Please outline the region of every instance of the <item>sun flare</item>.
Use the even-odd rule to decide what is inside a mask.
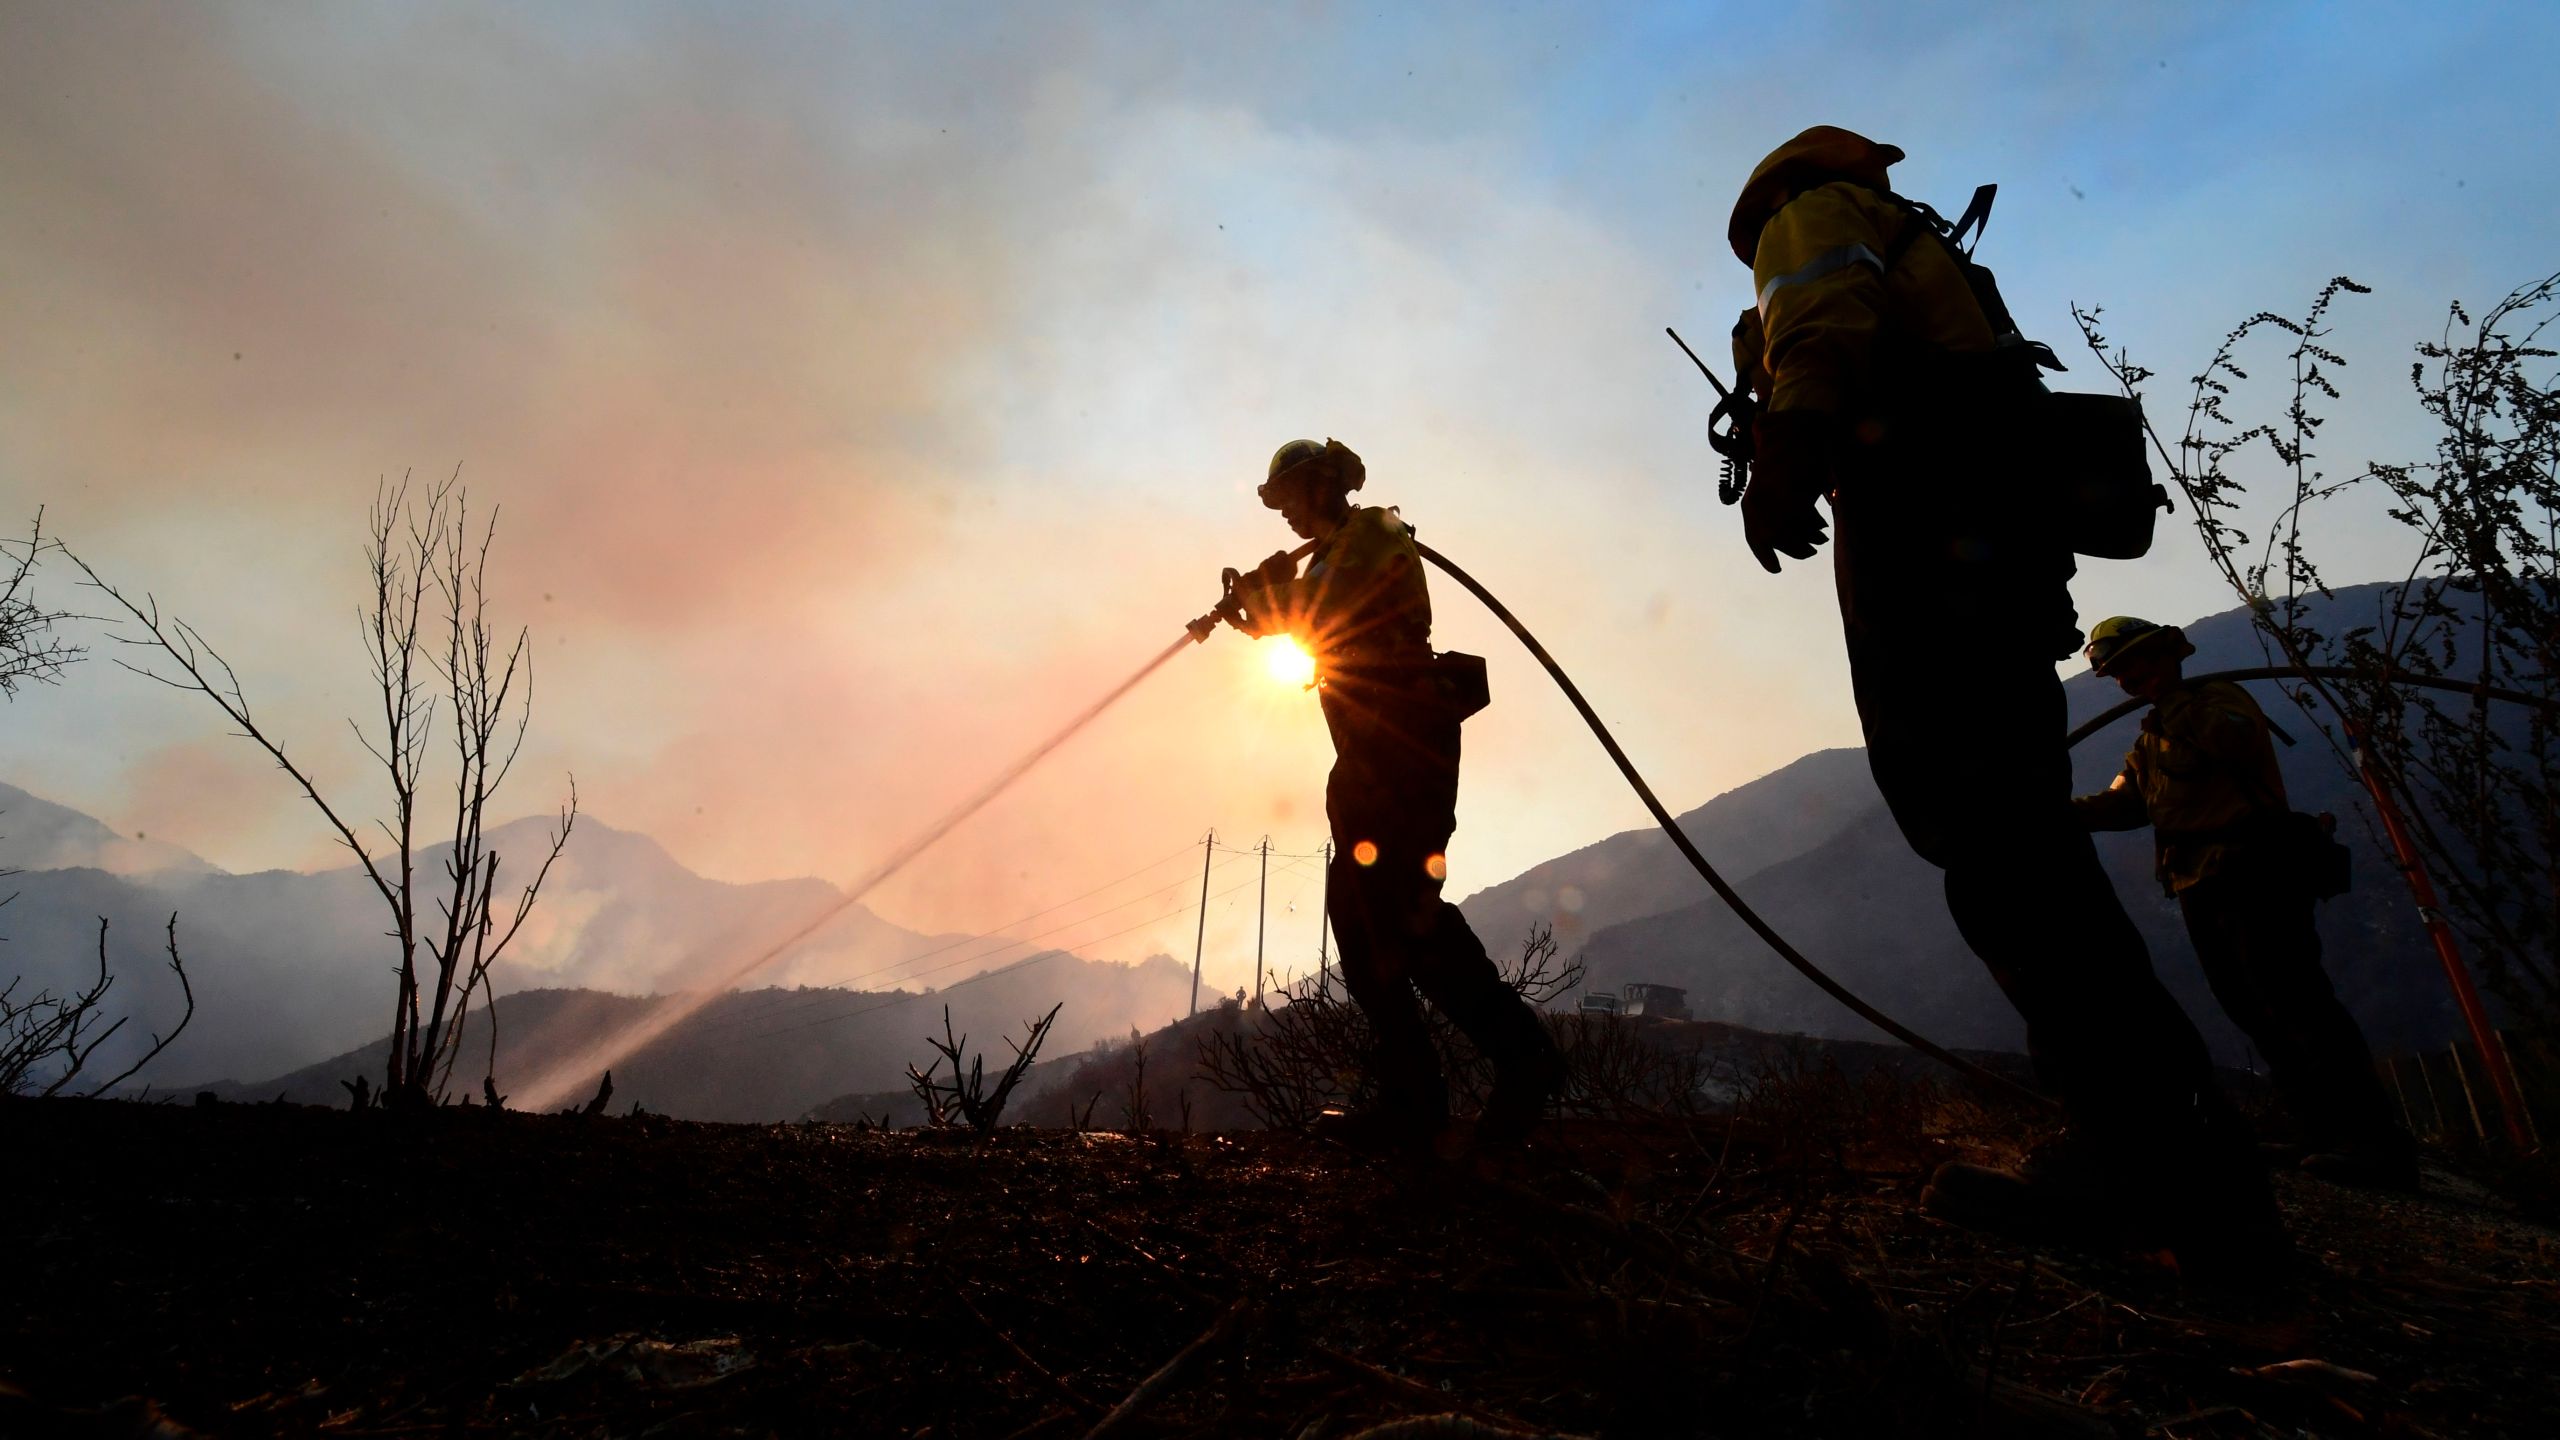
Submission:
[[[1294,638],[1284,635],[1263,637],[1261,642],[1269,674],[1276,680],[1294,687],[1305,687],[1315,679],[1316,661]]]

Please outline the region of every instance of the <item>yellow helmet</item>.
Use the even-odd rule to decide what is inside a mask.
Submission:
[[[1785,202],[1793,186],[1812,177],[1852,178],[1880,189],[1887,185],[1887,169],[1906,158],[1901,149],[1834,126],[1819,125],[1800,133],[1763,159],[1743,187],[1729,220],[1728,239],[1735,255],[1746,265],[1752,265],[1761,229]]]
[[[2195,650],[2180,627],[2162,625],[2138,617],[2114,616],[2098,622],[2092,629],[2084,653],[2096,675],[2107,677],[2119,662],[2138,647],[2157,643],[2163,639],[2178,646],[2178,658],[2194,655]]]
[[[1365,482],[1365,465],[1357,454],[1337,440],[1329,438],[1320,443],[1310,439],[1297,439],[1286,443],[1275,452],[1268,468],[1265,482],[1257,490],[1257,495],[1268,508],[1279,509],[1271,486],[1285,474],[1301,471],[1303,467],[1329,464],[1345,493],[1360,489]]]

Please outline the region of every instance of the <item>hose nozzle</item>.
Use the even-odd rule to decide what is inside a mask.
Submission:
[[[1195,644],[1204,643],[1222,621],[1237,624],[1240,620],[1240,611],[1237,604],[1236,587],[1240,579],[1240,570],[1230,567],[1221,571],[1222,594],[1219,601],[1206,613],[1187,623],[1186,632]]]

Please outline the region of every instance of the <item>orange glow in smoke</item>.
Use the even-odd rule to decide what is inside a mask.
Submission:
[[[1365,839],[1355,843],[1352,849],[1352,857],[1356,863],[1364,867],[1374,865],[1378,857],[1378,846],[1373,842]]]
[[[1434,853],[1423,862],[1426,872],[1434,881],[1445,881],[1447,874],[1447,862],[1444,854]]]

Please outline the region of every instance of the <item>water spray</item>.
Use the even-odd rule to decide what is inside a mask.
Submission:
[[[835,901],[790,935],[720,973],[709,985],[672,998],[635,1024],[554,1063],[523,1089],[523,1108],[547,1110],[591,1086],[594,1076],[656,1040],[851,907],[1008,789],[1189,645],[1204,643],[1222,622],[1234,623],[1242,617],[1237,592],[1243,573],[1231,567],[1221,572],[1221,598],[1209,611],[1186,624],[1183,634],[1058,730],[854,883]],[[1940,1046],[1860,998],[1805,957],[1746,902],[1689,840],[1566,672],[1518,618],[1478,581],[1437,551],[1416,541],[1420,555],[1476,597],[1520,641],[1562,691],[1671,842],[1721,900],[1784,961],[1838,1002],[1885,1033],[1985,1088],[2043,1109],[2059,1108],[2050,1098]],[[1311,541],[1288,555],[1293,563],[1313,552]]]
[[[999,796],[1197,638],[1186,632],[1039,744],[844,890],[844,894],[786,937],[724,971],[705,986],[675,996],[623,1030],[557,1060],[524,1088],[520,1108],[542,1110],[562,1103],[588,1088],[597,1074],[618,1063],[714,1002],[718,996],[809,937],[906,867],[921,854]]]

